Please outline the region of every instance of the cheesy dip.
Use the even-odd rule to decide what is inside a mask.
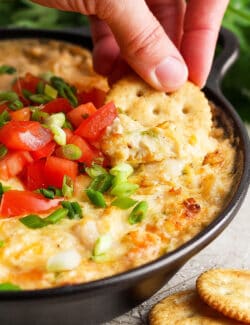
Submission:
[[[0,290],[18,290],[47,288],[91,281],[113,275],[136,267],[151,261],[177,248],[200,232],[215,219],[226,203],[235,178],[235,160],[236,152],[232,140],[217,122],[215,109],[197,87],[189,81],[176,92],[168,94],[154,90],[137,77],[132,75],[125,77],[109,88],[105,79],[94,73],[90,54],[87,50],[63,42],[39,40],[0,41],[0,193],[1,197],[0,214]]]

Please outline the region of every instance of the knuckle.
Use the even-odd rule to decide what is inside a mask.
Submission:
[[[132,37],[128,43],[124,47],[123,54],[124,54],[129,57],[134,57],[135,56],[139,58],[145,56],[152,54],[158,46],[159,39],[161,39],[163,34],[163,31],[161,26],[158,23],[154,25],[156,26],[149,26],[144,29],[139,33],[138,33]]]

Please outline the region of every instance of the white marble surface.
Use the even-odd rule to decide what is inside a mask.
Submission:
[[[231,223],[220,236],[187,263],[168,283],[165,287],[150,299],[130,312],[106,324],[107,325],[147,325],[147,315],[149,310],[156,302],[172,293],[186,289],[191,288],[195,286],[195,281],[198,275],[205,270],[216,267],[237,268],[250,269],[250,189],[239,212]]]

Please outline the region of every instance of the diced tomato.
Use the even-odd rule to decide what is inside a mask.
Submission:
[[[0,179],[4,180],[8,180],[8,179],[17,175],[22,172],[25,166],[30,163],[34,161],[33,160],[29,152],[25,151],[18,151],[14,152],[8,152],[4,158],[0,160]]]
[[[27,189],[33,191],[37,189],[47,187],[45,177],[44,171],[45,165],[45,161],[44,159],[40,159],[28,165],[26,171],[26,180],[25,182]]]
[[[71,106],[69,101],[67,99],[63,98],[59,98],[55,99],[44,105],[43,111],[50,114],[62,112],[64,113],[68,113],[71,109],[72,111],[72,106]]]
[[[12,87],[13,91],[15,91],[21,98],[23,95],[22,90],[25,89],[29,91],[30,92],[35,93],[37,88],[38,83],[42,80],[41,79],[35,76],[30,73],[26,73],[25,77],[21,78],[18,78]]]
[[[90,145],[82,138],[79,136],[75,135],[70,139],[69,143],[77,146],[81,149],[82,153],[82,155],[80,159],[77,161],[85,163],[86,165],[90,166],[92,162],[99,158],[101,158],[103,157],[101,151],[95,148]]]
[[[66,159],[53,156],[51,156],[47,158],[45,166],[45,171],[44,169],[46,180],[48,185],[51,185],[60,188],[62,187],[62,184],[64,175],[70,176],[69,177],[74,181],[76,177],[78,172],[78,164],[75,162]]]
[[[63,128],[64,133],[65,131],[66,137],[66,142],[68,143],[70,139],[74,134],[73,131],[68,128]]]
[[[29,107],[25,107],[25,108],[20,109],[16,111],[9,111],[10,117],[11,115],[11,120],[16,121],[28,121],[30,120],[31,112]]]
[[[81,123],[83,121],[97,111],[94,105],[90,102],[89,103],[83,104],[71,110],[67,115],[68,120],[71,122],[74,127],[78,127]]]
[[[37,160],[43,158],[45,158],[51,156],[55,149],[56,145],[57,144],[53,141],[51,141],[41,148],[35,151],[32,151],[31,154],[33,158],[33,159]]]
[[[43,147],[52,140],[52,135],[50,131],[46,128],[42,127],[40,123],[33,121],[10,121],[1,128],[0,129],[0,140],[7,148],[12,149],[21,150],[34,151],[39,149]]]
[[[79,104],[84,104],[90,102],[92,102],[96,108],[99,108],[104,105],[104,101],[107,93],[102,90],[97,88],[93,88],[88,92],[82,92],[78,94],[78,100]]]
[[[107,126],[111,125],[113,121],[117,116],[117,110],[113,102],[111,102],[99,108],[94,114],[93,114],[81,123],[79,127],[76,129],[75,134],[82,136],[84,138],[91,139],[89,140],[94,140],[98,139],[102,132]]]
[[[0,215],[6,217],[19,216],[24,214],[37,213],[42,213],[50,210],[57,207],[62,199],[63,198],[49,199],[46,198],[40,194],[29,191],[9,190],[3,194],[0,207]]]

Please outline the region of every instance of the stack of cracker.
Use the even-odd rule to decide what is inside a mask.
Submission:
[[[215,269],[211,269],[200,275],[196,282],[196,290],[190,290],[177,293],[167,297],[154,306],[150,312],[149,316],[150,324],[153,325],[223,325],[250,324],[250,270]]]

